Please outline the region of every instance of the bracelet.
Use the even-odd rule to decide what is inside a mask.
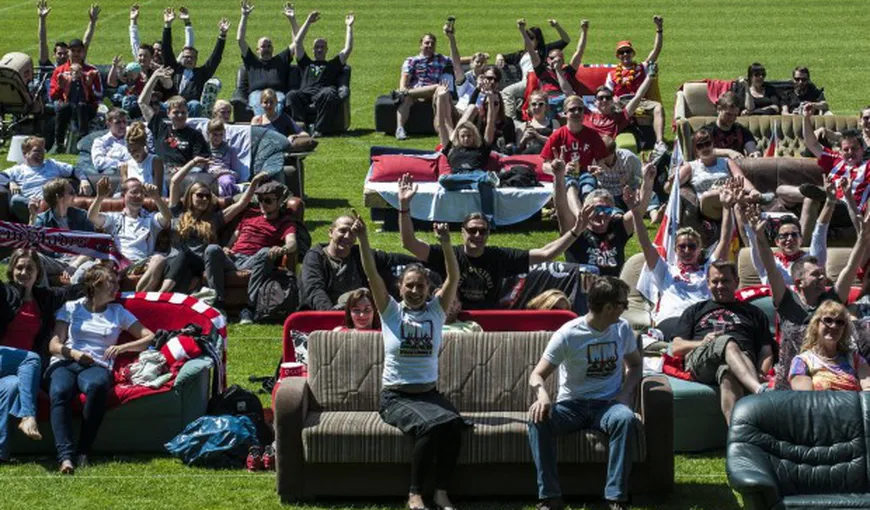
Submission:
[[[401,214],[409,213],[410,209],[400,209],[397,211]]]

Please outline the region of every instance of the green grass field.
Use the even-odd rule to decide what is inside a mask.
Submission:
[[[392,137],[373,133],[373,104],[376,97],[397,86],[402,58],[416,53],[422,32],[439,32],[447,14],[457,16],[457,41],[464,56],[480,49],[491,53],[515,51],[522,46],[514,21],[523,16],[533,25],[545,26],[547,18],[557,18],[573,38],[566,53],[572,53],[581,17],[591,21],[585,63],[611,63],[616,41],[631,38],[641,59],[650,51],[654,35],[653,14],[664,15],[664,47],[660,59],[660,84],[666,112],[672,112],[674,93],[682,81],[700,78],[735,78],[754,60],[765,64],[770,79],[788,79],[793,66],[808,65],[815,83],[823,87],[834,112],[852,114],[869,102],[861,93],[865,89],[870,41],[861,35],[866,1],[842,0],[826,10],[815,0],[744,2],[733,0],[676,0],[641,2],[627,0],[551,1],[545,5],[514,0],[471,2],[453,0],[429,3],[388,0],[296,2],[301,24],[309,10],[319,8],[323,18],[309,31],[308,50],[315,37],[328,37],[331,55],[343,46],[345,12],[353,10],[356,14],[352,93],[352,128],[348,135],[323,141],[315,154],[307,160],[307,222],[316,242],[325,241],[327,224],[336,216],[353,208],[362,212],[362,190],[370,145],[396,144]],[[277,508],[273,475],[190,469],[169,458],[95,458],[92,466],[71,478],[58,476],[53,458],[25,458],[18,464],[0,468],[0,508]],[[737,502],[726,483],[722,451],[708,455],[676,457],[676,491],[667,503],[635,501],[640,508],[736,508]],[[252,387],[247,376],[271,374],[280,355],[280,326],[230,327],[229,381]],[[188,0],[198,46],[205,59],[213,44],[219,18],[226,16],[233,22],[219,76],[225,85],[221,97],[230,97],[240,57],[234,38],[239,16],[237,1]],[[100,3],[103,10],[89,55],[92,63],[109,63],[114,55],[130,60],[127,28],[129,3],[113,0]],[[6,0],[0,4],[0,54],[15,50],[37,55],[35,1]],[[290,43],[289,24],[280,13],[281,0],[253,0],[256,8],[248,23],[248,40],[253,46],[260,35],[269,35],[278,49]],[[87,22],[87,0],[54,0],[48,22],[48,42],[81,37]],[[531,249],[555,238],[555,222],[542,222],[498,230],[491,243]],[[159,40],[164,3],[148,0],[141,2],[140,31],[143,41]],[[402,494],[390,501],[333,502],[340,507],[401,508]],[[380,249],[402,250],[397,233],[375,233],[371,242]],[[533,505],[532,493],[525,502],[467,502],[475,508],[526,508]],[[432,148],[437,140],[418,137],[403,143],[408,147]],[[182,24],[175,22],[175,45],[181,47]],[[447,52],[446,40],[440,36],[438,50]],[[552,40],[556,33],[546,26],[545,38]],[[822,35],[822,30],[835,27],[835,35]],[[629,253],[638,250],[632,240]]]

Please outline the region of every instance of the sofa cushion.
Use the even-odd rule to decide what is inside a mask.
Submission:
[[[372,156],[371,182],[395,182],[405,174],[411,174],[416,182],[435,182],[440,172],[439,167],[445,157],[433,154],[423,157],[408,155],[397,155],[393,154]],[[446,170],[449,174],[449,165]]]
[[[406,464],[411,456],[412,441],[396,428],[383,422],[377,412],[327,412],[309,414],[302,432],[303,449],[306,462],[315,463],[393,463]],[[527,412],[510,412],[466,413],[462,415],[476,426],[464,432],[459,460],[460,464],[505,463],[532,463],[527,430]],[[565,463],[593,462],[607,463],[608,436],[592,429],[558,438],[559,461]],[[629,456],[634,462],[644,461],[646,454],[645,434],[640,420],[635,420],[635,447]]]

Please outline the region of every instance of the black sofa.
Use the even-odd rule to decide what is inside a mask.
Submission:
[[[870,435],[870,394],[841,391],[807,392],[778,391],[745,397],[738,402],[734,410],[728,439],[726,469],[730,486],[743,496],[744,509],[870,508],[870,465],[868,461],[868,439]]]

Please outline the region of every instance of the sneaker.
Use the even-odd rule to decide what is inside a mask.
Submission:
[[[89,464],[87,455],[83,454],[79,454],[77,457],[76,462],[75,464],[77,468],[87,468]]]
[[[609,501],[609,510],[627,510],[630,508],[628,504],[624,502]]]
[[[253,324],[253,319],[251,311],[246,308],[241,310],[239,324],[242,325],[248,325]]]
[[[500,184],[500,180],[498,176],[495,172],[489,171],[486,174],[486,182],[492,186],[493,188],[497,188]]]
[[[561,498],[548,498],[538,502],[536,506],[536,510],[564,510],[565,506]]]
[[[404,127],[399,126],[401,127],[397,127],[395,134],[396,139],[402,141],[402,140],[406,140],[408,137]]]
[[[657,153],[663,153],[667,152],[668,148],[665,142],[663,141],[657,141],[654,147],[654,151]]]
[[[220,80],[216,78],[210,78],[205,85],[201,97],[202,112],[205,118],[212,118],[213,108],[218,95],[222,88],[222,84]]]
[[[268,471],[272,471],[275,470],[275,456],[273,446],[269,445],[265,447],[263,452],[262,457],[263,468]]]
[[[314,131],[313,129],[311,137],[317,139],[317,138],[321,138],[324,136],[322,132],[315,130]]]
[[[252,472],[257,471],[263,470],[264,466],[263,462],[262,451],[260,446],[255,445],[250,447],[248,455],[246,461],[246,466],[247,470]]]
[[[824,190],[820,187],[815,185],[809,184],[803,184],[799,186],[799,190],[802,195],[813,200],[824,202],[826,199],[826,194]]]

